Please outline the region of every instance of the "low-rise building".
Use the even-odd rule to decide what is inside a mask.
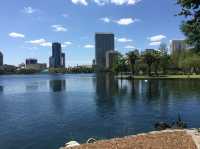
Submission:
[[[38,63],[36,64],[30,64],[26,65],[26,69],[30,69],[34,70],[39,71],[45,70],[47,68],[47,64],[43,63]]]
[[[37,64],[37,59],[31,58],[27,59],[26,60],[26,65],[33,64]]]
[[[43,63],[38,63],[38,60],[34,58],[33,58],[26,59],[26,60],[25,64],[26,62],[25,68],[28,69],[34,70],[37,71],[41,71],[46,69],[47,68],[47,64]]]

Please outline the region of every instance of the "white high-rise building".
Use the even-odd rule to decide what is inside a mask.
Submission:
[[[116,51],[107,51],[106,54],[106,68],[108,69],[112,68],[112,67],[116,61],[117,59],[117,57],[119,53]]]

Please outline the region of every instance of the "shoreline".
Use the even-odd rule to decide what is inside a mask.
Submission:
[[[141,133],[136,135],[128,136],[121,138],[115,138],[107,140],[100,140],[94,143],[88,144],[83,144],[72,147],[67,147],[67,146],[59,148],[60,149],[111,149],[160,149],[200,149],[200,133],[198,129],[180,129],[182,130],[176,129],[173,130],[171,129],[167,130],[159,131],[154,131],[146,133]]]
[[[200,75],[169,75],[153,76],[135,76],[125,75],[119,76],[120,75],[116,76],[117,79],[128,80],[162,80],[173,79],[171,80],[176,79],[189,79],[187,80],[192,79],[200,79]]]

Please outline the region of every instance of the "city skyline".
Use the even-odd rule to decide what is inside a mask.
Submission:
[[[0,50],[4,55],[4,63],[17,65],[24,61],[28,57],[38,58],[41,62],[48,63],[48,58],[51,54],[51,43],[55,41],[62,42],[63,50],[66,54],[66,66],[70,65],[91,64],[95,56],[94,37],[95,32],[111,32],[115,34],[115,38],[116,48],[119,52],[124,53],[134,48],[142,49],[151,48],[157,48],[159,43],[162,41],[168,44],[171,39],[183,39],[184,37],[179,29],[180,24],[182,19],[174,16],[179,10],[178,6],[170,0],[163,1],[159,0],[146,0],[136,1],[132,0],[126,1],[120,1],[123,3],[118,3],[119,1],[103,3],[85,0],[83,1],[79,1],[63,0],[59,2],[50,2],[47,9],[46,5],[47,0],[41,2],[37,0],[33,2],[21,1],[19,2],[15,0],[11,7],[9,1],[3,3],[0,7],[2,26],[0,29],[1,33],[0,38],[1,43]],[[7,12],[8,4],[11,8],[11,11]],[[94,15],[90,15],[92,11]]]

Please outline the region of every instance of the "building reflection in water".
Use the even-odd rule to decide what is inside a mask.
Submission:
[[[4,87],[0,85],[0,93],[4,91]]]
[[[113,74],[109,73],[97,73],[96,76],[96,91],[98,98],[109,98],[115,95],[116,93],[117,95],[118,89],[118,83],[116,79],[115,79]]]
[[[26,84],[26,91],[34,91],[38,90],[39,86],[39,83],[37,82],[32,82],[34,83]]]
[[[146,96],[147,96],[149,100],[158,99],[160,96],[160,81],[156,80],[149,80],[147,86],[148,84],[147,89]]]
[[[108,112],[112,112],[116,111],[115,102],[116,102],[113,97],[118,93],[118,83],[116,79],[115,79],[113,74],[107,73],[97,73],[96,76],[96,100],[95,100],[97,107],[97,112],[99,115],[99,116],[103,118]]]
[[[60,92],[65,90],[66,88],[66,80],[51,80],[49,81],[50,89],[54,92]]]

